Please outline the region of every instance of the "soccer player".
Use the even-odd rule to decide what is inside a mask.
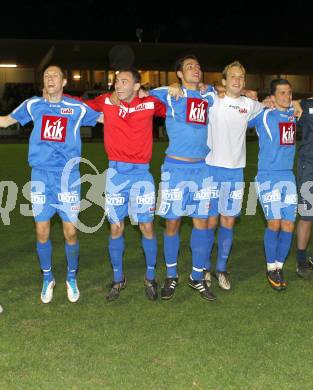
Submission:
[[[227,268],[227,263],[233,241],[233,230],[236,217],[240,215],[244,189],[243,169],[246,163],[246,131],[248,122],[264,109],[264,105],[243,95],[246,71],[238,61],[234,61],[225,67],[222,74],[222,83],[225,88],[225,96],[221,98],[216,96],[213,106],[209,112],[208,146],[210,150],[205,160],[209,167],[209,171],[213,178],[213,184],[211,188],[211,193],[208,224],[208,251],[206,259],[204,277],[211,284],[211,253],[214,242],[215,231],[219,221],[218,240],[218,251],[215,275],[221,288],[225,290],[230,290],[231,284]]]
[[[293,167],[295,152],[296,128],[296,121],[293,108],[291,108],[292,96],[291,84],[286,79],[274,79],[270,85],[270,94],[277,109],[266,109],[249,122],[249,126],[254,126],[259,137],[258,173],[255,179],[258,197],[267,221],[267,226],[264,236],[264,244],[267,267],[267,278],[271,287],[277,291],[285,290],[287,286],[282,270],[291,246],[293,233],[297,210],[297,193]]]
[[[168,87],[163,87],[152,90],[150,94],[160,99],[166,106],[166,126],[169,142],[164,163],[162,167],[161,198],[157,213],[167,220],[164,236],[164,253],[167,271],[166,279],[161,290],[161,299],[169,299],[173,297],[178,281],[177,264],[178,254],[180,245],[179,232],[182,216],[192,217],[193,227],[190,242],[192,254],[192,272],[189,278],[189,285],[200,293],[201,297],[208,300],[215,300],[215,296],[203,279],[203,266],[206,254],[208,235],[207,223],[209,202],[209,194],[204,181],[207,175],[205,159],[209,149],[206,143],[207,138],[208,108],[213,104],[214,98],[213,89],[203,94],[199,91],[199,84],[202,78],[202,72],[198,59],[193,55],[188,55],[177,60],[175,67],[176,74],[181,84],[184,96],[180,100],[170,96]]]
[[[94,126],[99,118],[99,113],[94,111],[84,104],[63,95],[63,87],[67,84],[62,69],[58,66],[53,65],[48,67],[43,71],[44,97],[33,97],[25,101],[7,116],[0,117],[0,127],[6,127],[18,122],[23,125],[33,120],[34,127],[30,137],[29,144],[28,162],[32,169],[31,178],[31,200],[35,222],[37,242],[37,251],[43,276],[43,285],[41,293],[41,300],[44,304],[52,301],[55,281],[52,271],[52,244],[50,238],[50,220],[57,212],[62,220],[67,262],[67,273],[66,284],[68,301],[77,302],[80,296],[76,278],[78,268],[79,246],[75,224],[78,216],[80,200],[80,185],[71,186],[80,179],[79,167],[66,171],[66,164],[73,158],[81,158],[81,147],[80,126]]]
[[[124,231],[124,220],[127,216],[139,223],[139,227],[142,234],[142,245],[146,260],[146,272],[144,280],[144,286],[147,299],[156,300],[158,296],[155,268],[157,253],[157,243],[153,225],[155,206],[155,190],[153,177],[149,171],[149,164],[152,154],[153,116],[165,116],[165,106],[158,100],[151,96],[139,98],[138,93],[140,86],[140,73],[134,68],[118,70],[115,82],[115,92],[117,99],[112,98],[111,94],[102,94],[94,99],[84,101],[95,110],[103,113],[104,129],[104,146],[109,158],[109,168],[107,176],[105,193],[106,199],[105,207],[110,226],[109,251],[111,263],[113,268],[114,279],[106,298],[110,301],[118,298],[121,290],[126,287],[126,281],[123,271]]]
[[[312,196],[313,166],[312,144],[313,140],[313,120],[312,116],[313,108],[313,99],[305,99],[301,101],[301,105],[303,112],[298,124],[302,131],[302,138],[298,150],[297,184],[299,193],[299,213],[300,217],[297,226],[297,263],[296,272],[298,276],[307,279],[312,276],[313,264],[312,257],[307,255],[307,249],[310,239],[313,219]]]

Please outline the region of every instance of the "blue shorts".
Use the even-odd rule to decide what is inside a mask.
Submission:
[[[266,220],[282,219],[294,222],[296,218],[297,210],[297,192],[295,178],[293,172],[288,170],[289,171],[277,171],[277,173],[258,172],[258,173],[255,179],[256,185],[256,189],[260,203],[262,207]]]
[[[153,177],[149,171],[149,164],[135,164],[110,161],[106,176],[105,191],[105,209],[106,215],[110,223],[113,224],[123,220],[128,215],[134,223],[145,223],[153,221],[155,209],[155,187]]]
[[[244,191],[243,168],[227,168],[208,165],[209,171],[212,175],[211,200],[209,212],[209,217],[217,216],[220,214],[224,216],[236,217],[240,215],[242,204]]]
[[[204,160],[199,162],[186,162],[166,157],[165,161],[161,168],[160,199],[157,208],[157,214],[167,219],[178,219],[184,216],[206,219],[208,216],[210,197],[208,180],[209,175],[207,167]]]
[[[38,222],[49,221],[57,212],[63,221],[75,223],[78,219],[78,215],[80,208],[80,190],[81,186],[80,179],[80,173],[78,170],[66,171],[49,171],[33,168],[31,175],[31,200],[33,213],[35,221]]]

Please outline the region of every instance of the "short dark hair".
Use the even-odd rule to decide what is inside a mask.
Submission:
[[[289,85],[291,89],[292,87],[292,86],[290,82],[287,79],[279,78],[271,81],[270,86],[270,95],[274,95],[276,91],[278,85]]]
[[[65,73],[61,67],[59,65],[55,64],[50,64],[46,66],[45,66],[42,72],[42,78],[44,74],[47,69],[51,67],[55,67],[59,69],[61,72],[63,78],[65,78]]]
[[[199,61],[195,54],[187,54],[182,57],[179,58],[175,63],[174,68],[175,72],[182,71],[185,60],[190,59],[196,60],[199,64]]]
[[[119,69],[118,68],[117,73],[126,72],[128,72],[132,74],[133,80],[134,78],[135,83],[141,83],[141,76],[138,70],[134,67],[131,67],[127,68]]]

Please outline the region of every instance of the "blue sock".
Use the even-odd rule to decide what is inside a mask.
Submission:
[[[204,266],[205,270],[210,271],[211,267],[211,256],[212,250],[214,243],[215,233],[215,229],[208,229],[207,232],[208,241],[207,244],[207,251]]]
[[[268,263],[275,263],[276,259],[276,256],[278,244],[278,231],[274,231],[268,228],[265,229],[264,238],[264,245],[266,261]]]
[[[198,281],[203,279],[203,271],[205,260],[207,255],[208,231],[207,229],[200,230],[200,229],[193,228],[191,234],[190,245],[192,253],[192,271],[191,275],[193,279]]]
[[[46,241],[48,242],[42,243],[41,243],[37,241],[36,247],[40,263],[40,266],[43,273],[44,278],[50,280],[54,279],[53,278],[52,269],[52,245],[51,240]]]
[[[155,279],[155,270],[157,254],[157,241],[155,236],[151,239],[149,239],[143,236],[142,239],[142,246],[145,254],[146,262],[146,279],[151,280]]]
[[[179,233],[174,236],[169,236],[165,234],[164,235],[164,253],[167,270],[167,277],[170,278],[176,278],[177,276],[177,261],[180,242]]]
[[[233,230],[232,228],[230,229],[223,226],[220,226],[218,233],[218,255],[216,267],[216,271],[221,272],[225,272],[227,268],[227,262],[232,245],[233,239]]]
[[[123,262],[124,242],[124,238],[125,237],[121,236],[120,237],[115,239],[109,238],[109,250],[111,263],[113,268],[114,278],[114,282],[119,282],[123,280]]]
[[[276,260],[281,263],[285,263],[288,254],[291,247],[292,242],[293,234],[292,232],[280,231],[278,237],[278,244],[277,249]]]
[[[78,240],[75,244],[71,245],[67,243],[65,243],[65,249],[68,267],[67,268],[67,279],[74,278],[76,277],[76,275],[78,268],[79,247],[79,245]]]

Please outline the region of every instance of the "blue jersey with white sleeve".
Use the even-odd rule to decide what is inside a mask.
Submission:
[[[52,103],[41,97],[35,96],[25,101],[9,115],[23,125],[33,120],[34,126],[29,141],[29,148],[28,159],[30,167],[38,167],[45,170],[61,171],[69,160],[81,156],[81,145],[80,126],[94,126],[100,114],[93,110],[83,103],[73,99],[63,96],[61,101],[57,103]]]
[[[185,158],[205,158],[209,151],[207,144],[208,124],[208,109],[213,105],[215,93],[211,85],[204,94],[197,90],[190,90],[182,87],[184,95],[177,100],[168,94],[168,87],[157,88],[149,92],[164,103],[166,107],[166,128],[169,139],[169,145],[165,154]]]
[[[269,172],[281,170],[292,170],[293,168],[295,152],[296,132],[296,121],[293,108],[285,111],[280,111],[277,109],[266,109],[249,122],[249,126],[255,128],[259,138],[259,146],[258,171],[267,171]]]

